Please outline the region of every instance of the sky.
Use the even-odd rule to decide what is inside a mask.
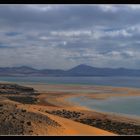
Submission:
[[[68,69],[80,64],[85,64],[96,67],[103,67],[118,68],[122,67],[127,68],[140,69],[140,5],[108,5],[82,4],[64,5],[46,4],[31,5],[27,4],[17,5],[12,4],[6,5],[1,4],[0,7],[0,67],[5,67],[28,66],[33,67],[39,69]]]

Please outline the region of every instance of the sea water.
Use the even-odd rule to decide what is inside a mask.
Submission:
[[[140,88],[140,77],[0,77],[0,81],[8,82],[23,83],[38,83],[55,84],[78,84],[83,85],[81,84],[88,85],[96,85],[107,86],[124,87],[129,87]]]
[[[84,96],[80,96],[82,97],[73,97],[69,99],[72,102],[74,102],[79,104],[83,106],[85,106],[91,109],[105,112],[109,112],[122,114],[138,116],[140,117],[140,96],[134,96],[116,97],[112,97],[104,99],[91,99]]]

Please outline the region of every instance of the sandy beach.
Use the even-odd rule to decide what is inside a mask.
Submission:
[[[100,112],[96,110],[92,110],[88,108],[75,103],[70,102],[68,99],[74,97],[86,96],[89,98],[103,99],[107,98],[111,96],[140,96],[140,93],[138,89],[128,88],[119,88],[99,86],[77,85],[57,85],[37,84],[33,84],[29,85],[23,84],[31,93],[32,87],[35,91],[35,94],[33,93],[30,95],[24,93],[20,94],[18,93],[10,94],[10,91],[6,94],[1,94],[0,96],[1,112],[3,116],[0,119],[0,121],[6,120],[6,123],[13,127],[16,131],[7,130],[10,132],[4,131],[8,129],[5,128],[5,124],[1,125],[0,131],[2,136],[3,135],[60,135],[64,136],[65,135],[110,135],[108,136],[115,135],[133,135],[140,134],[139,130],[140,126],[140,118],[133,118],[125,116],[121,116],[117,114],[113,114],[105,112]],[[104,93],[98,93],[90,94],[97,91],[100,92],[104,91]],[[16,125],[21,129],[16,129]],[[26,88],[23,87],[24,90],[25,92]],[[8,115],[11,117],[6,118]],[[13,122],[13,125],[10,123]]]

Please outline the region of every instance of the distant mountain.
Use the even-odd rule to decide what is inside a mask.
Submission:
[[[131,69],[121,68],[99,68],[90,66],[83,64],[82,64],[68,70],[52,69],[44,69],[40,70],[25,66],[17,67],[6,67],[0,68],[0,76],[140,76],[140,70]]]
[[[39,73],[39,70],[37,70],[33,68],[25,66],[20,66],[22,67],[10,67],[0,68],[0,76],[22,76],[23,74],[23,76],[27,74],[28,76],[28,74]]]
[[[87,76],[90,75],[88,76],[92,75],[96,75],[101,74],[99,75],[103,74],[100,72],[100,68],[98,68],[92,67],[84,64],[80,64],[82,65],[79,65],[67,71],[68,74],[73,75],[83,76]]]
[[[68,74],[75,76],[140,76],[140,70],[131,69],[119,68],[99,68],[86,65],[82,64],[80,65],[79,65],[67,71]]]

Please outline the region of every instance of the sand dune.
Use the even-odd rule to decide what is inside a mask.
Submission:
[[[61,126],[57,127],[53,127],[55,126],[48,127],[47,131],[45,131],[44,126],[45,125],[37,125],[39,124],[34,125],[34,130],[35,134],[40,135],[63,135],[61,136],[68,135],[110,135],[108,136],[117,135],[110,132],[87,125],[77,122],[74,121],[69,119],[64,118],[54,115],[46,113],[42,112],[44,111],[39,111],[40,109],[44,109],[47,107],[39,106],[35,106],[37,105],[31,106],[32,105],[28,106],[24,106],[24,108],[23,105],[19,105],[19,107],[23,109],[23,108],[26,109],[30,112],[33,112],[39,114],[45,115],[51,119],[51,120],[55,120],[55,122],[56,122]]]
[[[53,115],[47,115],[51,117],[50,118],[55,120],[55,121],[59,122],[64,129],[61,135],[116,135],[112,133],[111,132],[105,131],[104,130],[93,127],[79,123],[68,119],[62,118],[57,116],[57,117]]]

